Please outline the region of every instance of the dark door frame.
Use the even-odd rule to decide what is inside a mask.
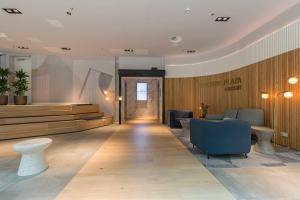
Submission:
[[[165,121],[165,70],[152,69],[150,70],[142,70],[124,69],[120,69],[118,70],[119,80],[119,96],[121,96],[122,88],[122,78],[125,77],[157,77],[162,78],[162,118],[163,124]],[[122,104],[120,100],[119,102],[119,123],[120,125],[122,123],[121,118],[121,108]]]

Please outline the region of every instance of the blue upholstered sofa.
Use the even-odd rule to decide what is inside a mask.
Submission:
[[[192,111],[180,110],[168,110],[167,117],[167,123],[170,128],[182,128],[182,127],[179,120],[181,118],[193,118],[193,113]]]
[[[214,155],[237,154],[244,154],[247,158],[247,153],[249,153],[251,148],[251,126],[249,122],[238,120],[226,120],[216,121],[192,119],[190,123],[190,140],[194,147],[195,146],[202,152],[207,154],[209,159],[209,155]]]

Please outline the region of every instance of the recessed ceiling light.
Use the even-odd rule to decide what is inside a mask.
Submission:
[[[187,7],[185,10],[185,14],[191,14],[191,8]]]
[[[124,52],[127,53],[134,53],[134,49],[124,49]]]
[[[192,54],[196,53],[196,50],[184,50],[184,52],[188,54]]]
[[[226,22],[231,18],[229,17],[218,17],[214,20],[217,22]]]
[[[18,49],[24,50],[28,50],[30,48],[26,46],[17,46]]]
[[[67,47],[61,47],[61,50],[66,51],[71,51],[71,48]]]
[[[180,36],[172,36],[169,38],[169,42],[174,43],[180,43],[182,41],[182,37]]]
[[[1,8],[9,14],[22,14],[22,12],[15,8]]]
[[[47,22],[52,26],[58,28],[63,28],[64,26],[59,20],[51,19],[47,19]]]
[[[0,33],[0,38],[7,38],[7,35],[4,33]]]

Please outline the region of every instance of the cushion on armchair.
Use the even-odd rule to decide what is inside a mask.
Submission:
[[[264,126],[264,114],[263,110],[259,109],[241,109],[238,111],[237,118],[239,120],[240,120],[248,122],[253,126]]]
[[[226,110],[223,116],[223,120],[225,118],[229,118],[236,119],[237,118],[238,110],[234,109],[228,109],[230,110]]]

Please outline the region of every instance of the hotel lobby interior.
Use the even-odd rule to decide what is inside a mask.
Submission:
[[[274,200],[300,200],[300,0],[99,0],[0,0],[0,200],[186,200]]]

